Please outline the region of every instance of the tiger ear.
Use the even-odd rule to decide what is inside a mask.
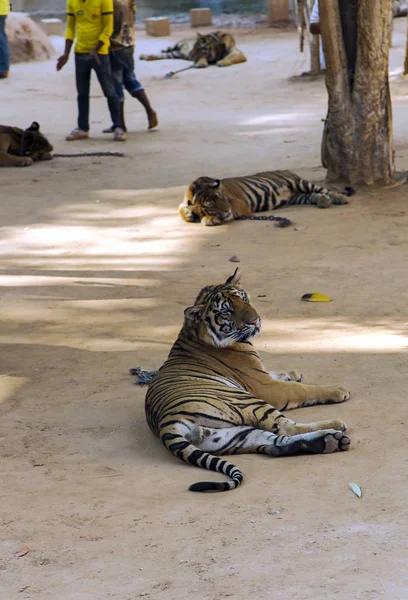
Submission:
[[[226,284],[229,285],[238,285],[240,282],[241,278],[241,274],[239,268],[237,267],[232,275],[226,280]]]
[[[199,322],[203,312],[203,306],[201,305],[194,305],[196,306],[191,306],[185,309],[184,314],[185,318],[189,321],[191,321],[195,323]]]
[[[27,129],[30,131],[39,131],[40,127],[39,123],[35,121],[30,125],[31,126]]]
[[[215,181],[214,179],[211,185],[211,187],[215,189],[219,187],[221,182],[220,181],[219,179],[215,179]]]

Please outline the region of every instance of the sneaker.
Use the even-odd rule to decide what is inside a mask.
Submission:
[[[73,130],[72,130],[70,134],[66,137],[66,141],[75,141],[89,138],[89,133],[86,131],[77,128]]]
[[[115,128],[112,124],[109,128],[106,128],[102,130],[102,133],[106,134],[110,134],[114,133]],[[125,133],[127,132],[127,128],[126,127],[122,127],[122,128]]]
[[[116,127],[113,132],[113,137],[114,141],[126,141],[127,137],[125,132],[124,132],[122,128],[118,127]]]

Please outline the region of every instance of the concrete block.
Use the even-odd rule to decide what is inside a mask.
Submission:
[[[212,13],[210,8],[199,8],[197,9],[191,9],[189,12],[191,24],[192,27],[208,26],[212,25]]]
[[[168,18],[160,17],[155,18],[151,18],[145,19],[145,28],[147,35],[158,37],[166,36],[170,36],[170,23]]]
[[[289,20],[289,4],[288,0],[268,0],[268,21],[270,26],[278,22],[284,22]]]
[[[42,19],[40,22],[40,26],[48,36],[55,35],[60,36],[64,36],[64,28],[62,20],[57,18],[49,18],[47,19]]]

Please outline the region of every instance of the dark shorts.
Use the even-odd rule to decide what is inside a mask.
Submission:
[[[124,95],[123,88],[125,88],[131,96],[134,92],[144,89],[141,83],[136,78],[134,70],[134,47],[118,49],[116,50],[111,50],[110,54],[111,68],[115,92],[120,101],[124,101]]]

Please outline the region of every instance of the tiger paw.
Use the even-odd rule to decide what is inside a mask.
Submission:
[[[29,157],[24,157],[19,160],[18,166],[23,167],[30,166],[33,164],[33,160]]]
[[[340,403],[345,401],[349,399],[350,395],[350,391],[344,386],[339,385],[337,386],[329,386],[324,388],[323,393],[323,397],[324,403],[330,404],[331,403]]]
[[[348,450],[351,442],[350,438],[341,431],[332,432],[327,430],[327,433],[324,437],[324,448],[322,453],[332,453],[338,451],[344,451]]]
[[[316,206],[319,208],[328,208],[331,204],[332,203],[330,197],[324,194],[320,194],[316,201]]]
[[[187,222],[194,222],[198,220],[191,210],[184,205],[183,204],[179,206],[179,211],[181,218]]]
[[[207,61],[208,60],[204,58],[200,58],[195,64],[195,68],[205,68],[209,66]]]
[[[347,199],[344,195],[331,192],[330,196],[331,200],[331,203],[335,205],[344,205],[349,203]]]
[[[301,382],[303,378],[302,374],[295,371],[291,371],[283,373],[282,374],[283,379],[281,380],[288,381]]]
[[[215,226],[223,224],[221,223],[223,222],[219,219],[214,217],[207,216],[205,216],[201,219],[201,223],[207,226]]]
[[[343,432],[347,430],[347,428],[348,428],[346,423],[340,420],[335,420],[331,422],[330,429],[334,429],[334,430]]]

